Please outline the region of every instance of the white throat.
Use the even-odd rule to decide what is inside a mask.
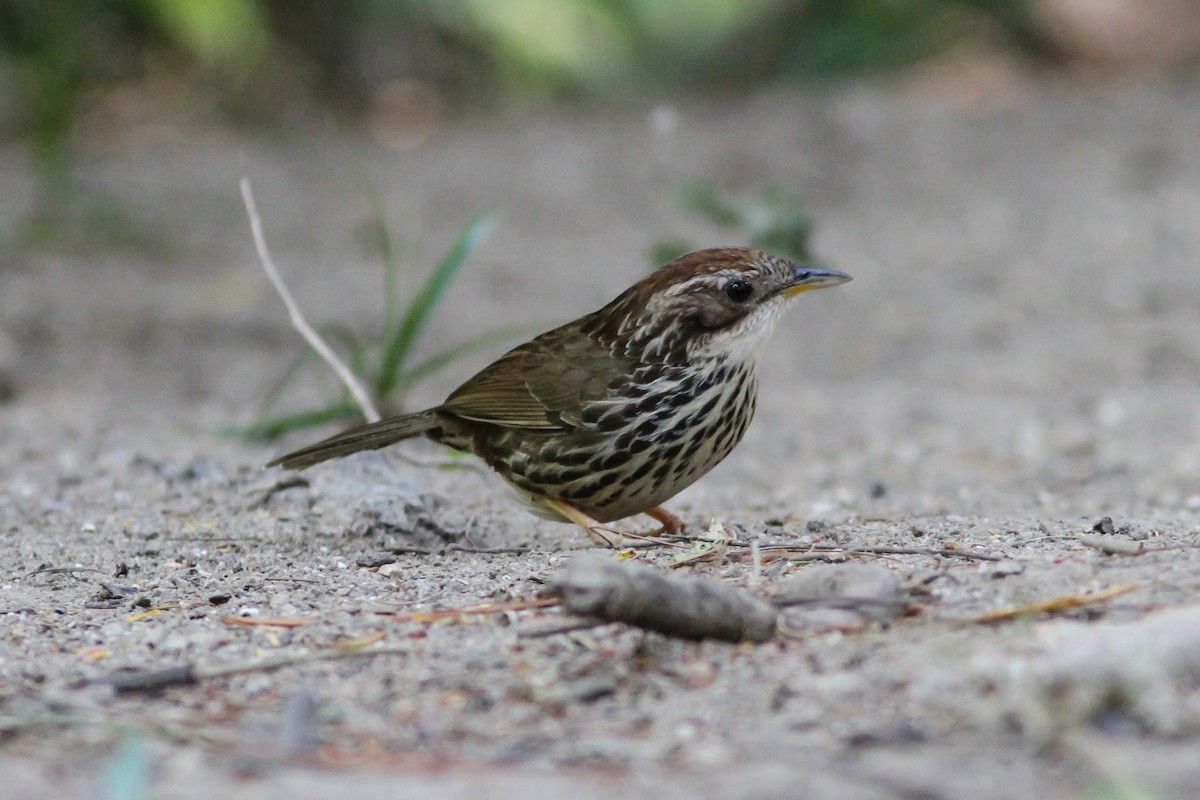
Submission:
[[[703,359],[718,359],[733,363],[757,363],[771,337],[786,302],[786,298],[777,298],[763,305],[734,325],[716,332],[689,345],[692,357]]]

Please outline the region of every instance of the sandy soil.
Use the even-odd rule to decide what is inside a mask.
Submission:
[[[401,154],[312,128],[273,139],[163,122],[87,137],[79,171],[88,187],[115,195],[149,246],[0,253],[0,369],[17,394],[0,408],[0,530],[6,570],[0,585],[0,768],[18,797],[61,797],[587,797],[1095,798],[1200,797],[1200,413],[1200,89],[1028,86],[989,102],[867,90],[551,114],[533,109],[449,122],[427,146]],[[213,430],[252,419],[259,400],[302,349],[254,259],[235,184],[243,170],[253,176],[276,257],[311,316],[372,332],[381,272],[366,243],[372,223],[369,178],[376,183],[413,276],[421,274],[476,211],[497,209],[498,224],[421,347],[425,355],[505,323],[544,328],[599,306],[645,271],[653,243],[682,236],[704,245],[732,242],[671,206],[674,186],[698,177],[750,194],[773,182],[803,193],[817,221],[816,250],[855,282],[808,297],[780,329],[765,368],[759,417],[736,454],[672,505],[699,530],[714,520],[758,542],[908,548],[916,554],[843,556],[892,569],[909,591],[913,614],[884,627],[802,633],[762,646],[686,643],[613,625],[534,639],[524,635],[556,618],[554,609],[430,618],[428,611],[531,599],[581,544],[573,529],[527,517],[497,480],[469,466],[427,467],[376,453],[309,470],[306,484],[271,492],[280,475],[259,466],[305,434],[269,447],[222,440]],[[100,679],[135,670],[258,664],[283,655],[298,663],[219,676],[153,693],[118,694]],[[690,572],[763,589],[814,564],[800,556],[755,568],[742,556],[699,563]],[[29,164],[12,148],[0,151],[0,233],[12,234],[33,193]],[[504,347],[500,343],[414,390],[410,403],[433,402]],[[985,614],[1069,596],[1078,602],[985,625]],[[292,409],[333,391],[324,378],[292,387]],[[363,655],[303,662],[301,655],[339,646]],[[439,451],[416,443],[403,453],[442,463]],[[661,548],[638,557],[665,566],[675,553]],[[1120,543],[1111,555],[1085,535]]]

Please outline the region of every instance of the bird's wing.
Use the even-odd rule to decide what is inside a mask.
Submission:
[[[474,376],[452,393],[441,408],[463,418],[504,427],[547,432],[570,430],[578,426],[580,409],[587,403],[602,400],[610,394],[609,385],[629,368],[604,345],[580,333],[575,323],[549,332],[513,349]]]

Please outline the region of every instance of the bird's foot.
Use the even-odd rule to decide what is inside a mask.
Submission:
[[[583,530],[591,542],[601,547],[618,548],[624,546],[624,539],[620,533],[593,520],[577,508],[565,502],[546,498],[537,498],[537,502],[550,509],[563,518],[573,523]]]
[[[665,536],[672,537],[681,535],[686,527],[682,519],[660,506],[657,506],[648,510],[644,513],[661,523],[661,527],[647,535],[653,537]]]
[[[540,497],[535,500],[564,519],[573,523],[583,530],[590,541],[599,546],[613,548],[626,547],[628,539],[659,544],[671,544],[665,541],[660,541],[660,537],[673,538],[682,536],[686,526],[682,519],[660,506],[653,507],[643,513],[661,523],[659,528],[643,533],[632,533],[624,534],[597,522],[572,505],[563,501]]]

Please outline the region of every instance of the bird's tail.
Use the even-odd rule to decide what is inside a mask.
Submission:
[[[362,451],[379,449],[408,438],[423,434],[440,426],[442,421],[434,410],[392,417],[353,428],[273,460],[267,466],[282,466],[288,469],[302,469],[324,461],[345,456]]]

